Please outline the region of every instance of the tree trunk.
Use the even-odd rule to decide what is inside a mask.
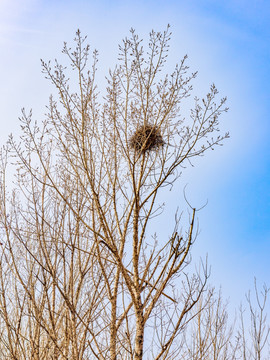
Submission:
[[[135,346],[135,353],[134,360],[142,360],[143,358],[143,352],[144,332],[144,320],[142,307],[140,304],[140,308],[136,311],[136,327]]]

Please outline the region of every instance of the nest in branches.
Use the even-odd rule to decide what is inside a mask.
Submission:
[[[158,127],[151,125],[142,125],[137,129],[130,139],[130,146],[136,151],[144,153],[144,152],[157,149],[163,146],[164,142],[162,136]]]

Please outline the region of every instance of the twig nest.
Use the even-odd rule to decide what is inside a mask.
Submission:
[[[164,145],[164,142],[162,136],[158,127],[153,125],[143,125],[139,127],[138,128],[135,132],[130,139],[130,146],[136,151],[144,152],[157,149]]]

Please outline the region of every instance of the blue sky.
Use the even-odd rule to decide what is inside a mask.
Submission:
[[[195,84],[195,93],[201,96],[207,92],[210,84],[214,81],[222,96],[228,96],[229,113],[222,117],[222,131],[230,130],[231,137],[224,145],[197,161],[194,168],[188,169],[168,199],[170,210],[166,213],[168,217],[177,206],[186,209],[183,199],[183,186],[188,183],[187,193],[194,206],[201,206],[208,198],[208,205],[199,215],[201,233],[194,249],[194,258],[208,254],[209,262],[212,266],[212,283],[222,286],[225,297],[230,297],[233,304],[237,305],[244,297],[245,292],[252,286],[255,275],[261,285],[264,281],[270,286],[270,269],[269,265],[270,245],[270,100],[270,1],[254,0],[216,1],[169,1],[140,1],[26,0],[0,0],[0,7],[0,106],[1,110],[0,125],[0,142],[4,142],[10,132],[18,133],[20,108],[33,109],[34,118],[42,118],[52,89],[41,73],[40,58],[47,60],[61,57],[61,48],[64,40],[71,43],[77,28],[87,35],[90,44],[99,50],[100,56],[98,80],[103,84],[103,76],[117,61],[117,45],[133,26],[141,37],[147,38],[150,29],[163,30],[169,22],[173,33],[171,44],[169,67],[178,61],[187,53],[189,57],[189,63],[193,71],[198,70],[199,74]]]

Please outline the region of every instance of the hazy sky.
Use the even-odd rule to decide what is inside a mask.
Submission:
[[[171,210],[163,214],[168,217],[178,205],[185,210],[186,206],[183,200],[183,186],[188,183],[187,194],[193,205],[200,207],[208,198],[208,205],[199,215],[201,232],[194,249],[195,258],[207,254],[209,262],[212,266],[212,283],[222,286],[225,297],[230,297],[233,304],[238,304],[252,284],[255,275],[261,285],[265,281],[270,287],[270,140],[270,2],[266,0],[186,1],[178,0],[123,1],[87,0],[0,0],[0,70],[1,74],[0,91],[0,140],[2,145],[10,132],[18,133],[19,127],[18,118],[22,107],[33,110],[34,118],[42,119],[52,89],[41,73],[40,58],[46,60],[60,58],[63,41],[71,43],[77,27],[87,36],[90,44],[99,50],[99,72],[98,79],[102,84],[109,67],[113,67],[117,60],[117,45],[129,32],[130,27],[134,27],[139,35],[146,38],[151,30],[164,30],[169,22],[173,33],[169,61],[171,67],[187,53],[192,71],[199,70],[194,94],[205,95],[211,83],[215,83],[222,96],[228,96],[230,111],[221,118],[222,131],[230,130],[231,138],[221,147],[199,159],[195,167],[184,172],[181,180],[167,198]]]

